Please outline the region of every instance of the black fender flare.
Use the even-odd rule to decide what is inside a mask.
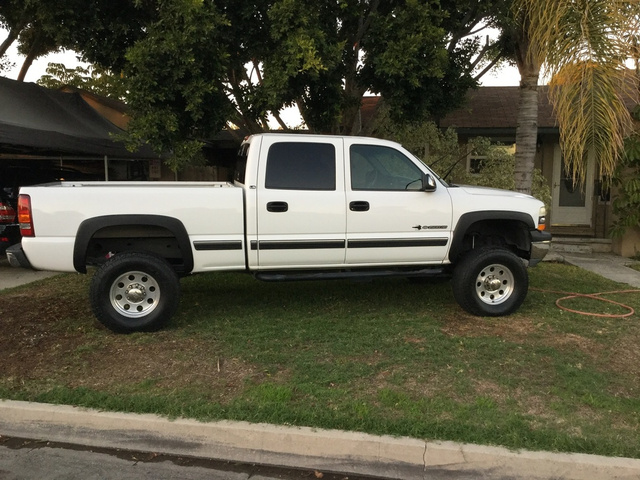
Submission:
[[[479,211],[466,213],[462,215],[457,223],[452,236],[451,246],[449,252],[449,259],[451,263],[455,262],[463,251],[463,240],[470,226],[481,221],[491,220],[518,221],[526,225],[529,230],[535,230],[535,223],[533,218],[528,214],[522,212],[504,211]]]
[[[108,215],[90,218],[85,220],[79,225],[74,246],[73,257],[73,262],[75,270],[82,274],[87,272],[85,260],[88,247],[90,241],[97,231],[105,227],[126,226],[153,226],[165,228],[173,234],[176,238],[184,259],[184,273],[190,273],[193,269],[194,263],[193,254],[188,234],[182,222],[176,218],[160,215],[144,214],[125,214],[121,215]]]

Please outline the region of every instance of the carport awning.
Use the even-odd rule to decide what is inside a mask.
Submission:
[[[106,156],[116,158],[138,159],[159,157],[149,148],[144,148],[136,152],[129,152],[122,142],[114,141],[113,136],[124,132],[100,115],[91,106],[87,104],[79,93],[69,93],[48,89],[32,83],[24,83],[0,77],[0,152],[44,154],[58,154],[92,156]]]

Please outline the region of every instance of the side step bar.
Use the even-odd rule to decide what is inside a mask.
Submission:
[[[319,280],[339,280],[343,279],[366,280],[385,277],[399,277],[420,278],[447,277],[451,275],[443,268],[426,268],[419,270],[375,270],[323,271],[292,271],[258,272],[254,274],[255,278],[262,281],[271,282],[296,281]]]

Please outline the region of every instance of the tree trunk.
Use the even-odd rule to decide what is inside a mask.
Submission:
[[[372,0],[368,10],[363,7],[358,23],[358,28],[355,36],[346,40],[354,47],[348,51],[348,58],[345,59],[345,64],[346,70],[342,106],[342,113],[338,130],[339,133],[345,135],[358,135],[362,133],[363,126],[361,119],[361,113],[362,99],[367,89],[360,85],[358,74],[360,62],[360,56],[362,49],[361,42],[368,32],[377,12],[381,0]]]
[[[359,135],[362,131],[362,124],[360,115],[363,95],[360,91],[345,91],[340,126],[337,133],[344,135]]]
[[[9,33],[6,39],[0,45],[0,57],[4,56],[9,48],[15,41],[18,37],[19,31],[17,28],[12,28],[9,32]]]
[[[532,179],[537,146],[538,120],[538,83],[539,71],[522,75],[520,85],[520,96],[517,123],[516,134],[515,173],[515,190],[522,193],[531,194]]]
[[[516,191],[527,194],[531,194],[532,181],[537,145],[538,123],[538,83],[542,58],[539,54],[539,49],[537,44],[531,40],[528,33],[530,27],[527,20],[523,17],[524,24],[517,28],[513,33],[515,37],[515,60],[521,77],[520,86],[520,93],[516,132],[515,172],[514,177]]]
[[[33,62],[37,58],[42,42],[42,34],[43,33],[39,32],[33,41],[32,45],[26,58],[22,66],[16,81],[23,82],[25,78],[27,73]]]

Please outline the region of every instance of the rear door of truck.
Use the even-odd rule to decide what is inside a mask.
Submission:
[[[335,266],[343,266],[345,259],[345,239],[346,217],[343,150],[343,140],[336,137],[308,137],[292,135],[266,135],[259,137],[261,141],[257,175],[257,185],[247,189],[247,221],[256,218],[254,225],[247,225],[250,266],[255,261],[261,270],[280,268],[307,268]],[[249,205],[255,201],[255,218],[252,214]]]

